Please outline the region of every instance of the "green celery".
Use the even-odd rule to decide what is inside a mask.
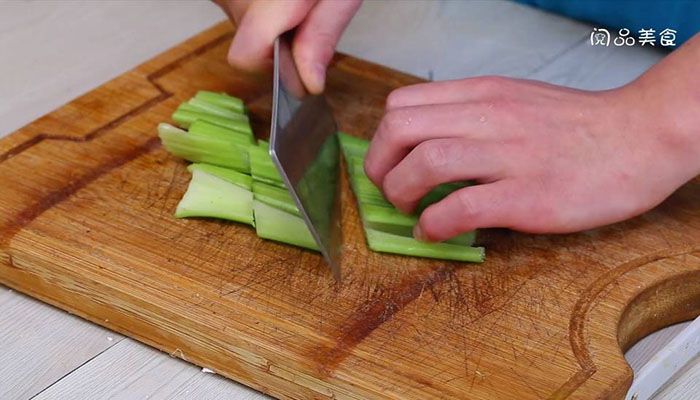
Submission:
[[[257,236],[262,238],[290,244],[309,249],[319,251],[318,247],[304,221],[301,217],[283,211],[257,200],[253,200],[253,206]]]
[[[200,91],[196,94],[195,99],[220,107],[233,111],[240,113],[246,113],[244,102],[239,98],[235,97],[222,93],[217,93],[209,91]]]
[[[175,218],[194,217],[209,217],[225,219],[254,225],[253,214],[253,193],[243,187],[220,178],[206,171],[200,167],[191,168],[192,178],[185,194],[178,205],[175,214]]]
[[[412,238],[393,234],[372,229],[365,229],[368,246],[374,251],[422,257],[472,262],[483,262],[485,258],[485,252],[483,247],[470,247],[461,245],[446,243],[427,243],[418,241]]]
[[[193,163],[188,166],[188,170],[192,172],[195,170],[199,170],[215,176],[226,181],[241,187],[251,192],[253,186],[252,183],[252,179],[249,175],[235,171],[236,170],[221,167],[209,164],[199,163]]]
[[[248,148],[251,171],[253,178],[262,182],[274,184],[278,186],[284,186],[283,181],[269,154],[269,150],[265,147],[259,146],[252,146]]]
[[[248,135],[252,138],[253,136],[252,130],[248,121],[246,120],[235,120],[228,118],[196,111],[192,111],[181,105],[172,115],[172,119],[178,123],[182,128],[189,128],[196,120],[203,120],[216,125]]]
[[[392,207],[379,206],[370,204],[364,204],[360,206],[363,222],[366,228],[385,232],[407,237],[413,237],[413,229],[418,221],[418,216],[404,214]],[[474,243],[475,237],[475,232],[469,232],[450,239],[445,241],[447,243],[457,244],[466,246],[470,246]]]
[[[364,157],[369,145],[369,141],[340,133],[339,136],[341,145],[347,164],[351,183],[357,199],[360,212],[368,243],[371,249],[377,251],[417,256],[478,262],[483,261],[483,249],[469,247],[474,243],[476,232],[469,232],[458,236],[441,243],[425,243],[417,241],[413,238],[413,228],[418,221],[418,216],[425,207],[442,199],[448,194],[465,186],[465,183],[449,183],[437,186],[421,200],[417,213],[412,215],[405,215],[393,207],[386,199],[381,192],[367,176],[364,170]]]
[[[339,131],[338,136],[340,143],[341,148],[346,158],[349,159],[353,157],[357,157],[364,158],[365,155],[369,147],[369,141],[364,139],[359,138],[340,132]]]
[[[249,172],[250,168],[247,150],[232,142],[204,136],[191,135],[185,131],[166,123],[160,123],[158,127],[159,136],[166,150],[177,156],[193,162],[212,164],[223,167],[227,167],[242,172]]]
[[[237,144],[247,146],[255,144],[254,138],[250,135],[233,130],[202,120],[197,120],[189,126],[188,132],[193,135],[207,136],[223,140],[229,140]]]
[[[196,110],[202,112],[227,118],[237,120],[243,120],[250,121],[247,115],[243,113],[224,108],[214,104],[209,103],[200,99],[195,98],[191,98],[188,102],[183,104],[187,104],[192,107]]]
[[[300,212],[290,194],[287,190],[282,188],[257,181],[254,181],[252,185],[252,189],[255,199],[271,206],[295,215],[300,217],[301,216]]]

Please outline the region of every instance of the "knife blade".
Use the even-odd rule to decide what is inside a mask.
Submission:
[[[337,126],[329,105],[323,95],[311,95],[307,93],[297,71],[289,49],[288,40],[283,35],[274,42],[273,97],[270,143],[270,155],[312,235],[337,281],[341,281],[341,229],[339,183],[339,145],[337,135]]]

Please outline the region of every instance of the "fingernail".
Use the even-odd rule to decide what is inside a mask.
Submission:
[[[413,235],[415,239],[419,241],[424,242],[428,241],[427,237],[423,231],[420,227],[420,225],[415,225],[413,231]]]
[[[324,84],[326,76],[326,66],[320,63],[316,63],[313,67],[314,80],[315,80],[318,87],[320,89],[319,92],[323,91]]]

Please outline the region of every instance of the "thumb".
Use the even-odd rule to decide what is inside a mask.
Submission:
[[[270,60],[275,39],[281,34],[293,28],[302,22],[315,3],[315,0],[294,1],[276,0],[269,0],[250,3],[244,14],[240,19],[236,33],[229,49],[228,60],[231,65],[249,71],[257,70],[265,66]]]
[[[320,0],[309,13],[307,17],[300,25],[295,35],[292,51],[300,76],[309,92],[316,94],[322,93],[324,87],[327,67],[332,58],[337,44],[343,32],[361,5],[361,0],[347,0],[343,1],[327,0]]]

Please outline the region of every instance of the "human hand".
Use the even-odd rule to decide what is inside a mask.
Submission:
[[[310,93],[317,94],[323,91],[327,66],[333,56],[335,47],[345,29],[361,4],[360,0],[214,0],[237,25],[237,30],[228,53],[228,60],[231,65],[245,70],[254,71],[263,69],[270,65],[274,40],[281,34],[292,29],[296,28],[292,44],[292,55],[301,79]]]
[[[383,190],[387,199],[403,212],[411,212],[426,193],[438,184],[466,180],[477,181],[477,185],[459,190],[423,211],[413,235],[420,240],[440,241],[477,228],[504,227],[535,233],[560,233],[584,230],[633,217],[657,205],[681,185],[700,173],[700,136],[697,113],[698,91],[685,97],[681,89],[689,86],[683,75],[684,71],[693,76],[693,64],[670,67],[680,56],[674,53],[646,76],[623,88],[599,92],[575,90],[532,81],[494,77],[488,77],[414,85],[396,90],[387,98],[386,112],[372,141],[365,163],[365,170],[372,181]],[[680,105],[674,96],[685,100]]]

